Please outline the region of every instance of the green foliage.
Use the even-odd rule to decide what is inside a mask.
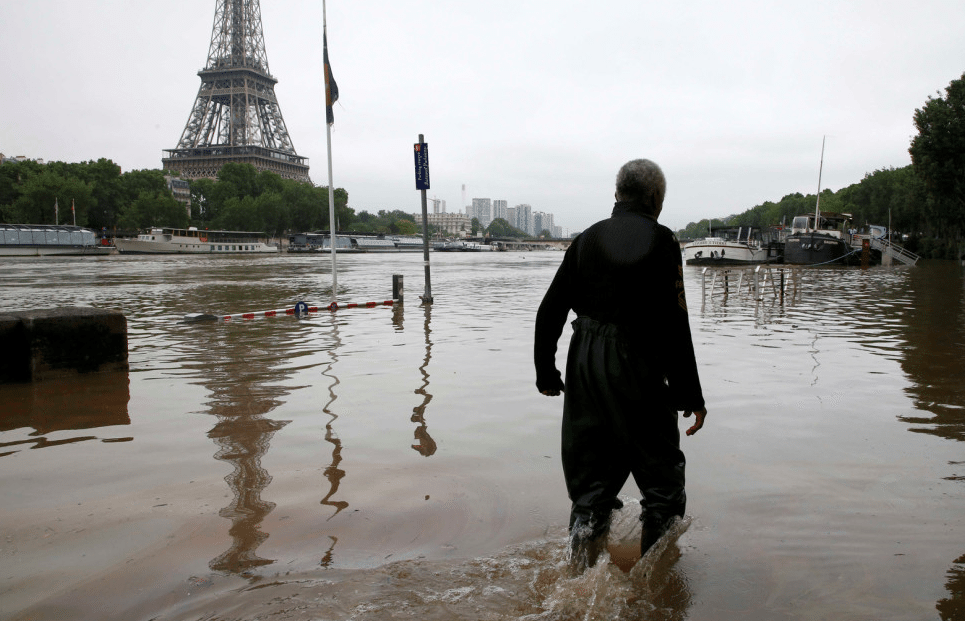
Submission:
[[[683,239],[696,239],[706,237],[710,235],[713,229],[726,226],[723,220],[715,219],[705,219],[698,222],[689,223],[684,229],[677,231],[678,238]]]
[[[495,218],[490,224],[486,231],[489,236],[503,238],[507,237],[522,238],[529,237],[526,233],[511,226],[508,221],[502,218]]]
[[[75,177],[65,177],[51,169],[44,169],[28,177],[18,185],[18,196],[14,201],[10,213],[15,222],[37,224],[73,224],[75,214],[71,214],[71,204],[74,203],[77,224],[86,224],[86,213],[95,203],[91,186]],[[59,216],[55,219],[55,211],[59,211]]]
[[[408,219],[398,220],[396,223],[399,234],[406,235],[415,235],[420,232],[414,222]]]
[[[0,220],[13,223],[54,223],[54,200],[58,202],[61,224],[74,222],[70,210],[71,200],[75,201],[77,222],[81,226],[136,229],[157,226],[213,228],[264,231],[277,237],[290,230],[307,231],[329,228],[329,189],[287,179],[268,171],[257,172],[250,164],[228,163],[219,171],[218,179],[199,179],[189,182],[192,199],[190,220],[183,206],[174,199],[164,179],[166,172],[161,170],[136,170],[121,174],[120,168],[110,160],[100,159],[95,162],[77,163],[52,162],[46,165],[30,161],[7,163],[0,167]],[[350,228],[355,220],[355,211],[348,207],[348,192],[339,187],[333,192],[338,229]],[[396,212],[411,223],[411,215]]]
[[[922,184],[910,165],[900,169],[882,169],[866,175],[861,182],[834,192],[827,188],[821,192],[820,208],[822,212],[851,213],[856,228],[869,224],[888,225],[890,212],[892,229],[896,231],[914,232],[923,230],[926,201]],[[712,220],[713,229],[724,226],[756,226],[762,228],[783,224],[788,225],[795,216],[814,212],[818,196],[795,193],[784,196],[779,202],[767,201],[744,212],[724,218]],[[678,237],[684,239],[702,238],[708,236],[708,220],[689,224],[677,232]]]
[[[281,236],[287,231],[329,230],[329,199],[327,187],[316,187],[306,183],[284,179],[269,171],[258,172],[251,164],[228,163],[220,170],[217,180],[199,179],[190,182],[192,197],[192,223],[200,228],[264,231],[274,236]],[[348,207],[348,192],[341,188],[335,188],[334,196],[337,229],[347,229],[355,219],[355,211]]]
[[[924,215],[931,231],[948,236],[960,236],[965,230],[965,73],[959,79],[953,80],[945,90],[946,96],[930,97],[923,107],[914,111],[914,122],[919,134],[913,138],[909,151],[914,169],[923,182],[928,199]]]
[[[170,196],[170,192],[142,190],[136,199],[122,209],[118,219],[118,226],[127,229],[141,229],[156,226],[165,226],[183,228],[188,225],[188,218],[183,205]]]
[[[350,228],[343,224],[342,229],[350,229],[359,233],[388,234],[416,235],[421,234],[421,226],[414,223],[412,215],[400,210],[380,210],[375,214],[363,210],[356,215]]]
[[[891,225],[892,231],[909,234],[908,248],[928,258],[957,258],[960,239],[965,232],[965,74],[960,78],[951,82],[945,91],[945,96],[930,97],[924,106],[914,112],[914,121],[919,133],[912,141],[909,150],[913,164],[902,168],[880,169],[868,174],[859,182],[835,192],[826,189],[821,193],[820,210],[851,213],[856,227],[868,224]],[[790,221],[794,216],[814,212],[817,196],[797,193],[786,196],[776,203],[769,201],[736,215],[717,221],[722,225],[750,225],[764,227]],[[706,220],[689,225],[678,232],[678,237],[693,238],[706,236],[707,224]]]

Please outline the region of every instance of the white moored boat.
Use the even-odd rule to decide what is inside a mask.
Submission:
[[[684,259],[687,265],[733,265],[765,263],[780,260],[779,253],[772,244],[762,238],[760,229],[753,227],[728,227],[715,230],[715,235],[691,242],[684,246]]]
[[[199,230],[193,227],[185,229],[155,227],[133,239],[121,238],[115,239],[115,244],[119,252],[126,254],[213,254],[217,255],[234,254],[279,253],[278,246],[268,243],[268,234],[260,232]]]
[[[36,256],[59,255],[78,256],[111,254],[114,250],[113,246],[101,242],[93,231],[79,226],[61,225],[0,224],[0,256]]]

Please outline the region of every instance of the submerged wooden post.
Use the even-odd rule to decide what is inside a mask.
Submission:
[[[404,290],[404,280],[403,275],[393,275],[392,288],[392,299],[397,301],[399,304],[403,304]]]

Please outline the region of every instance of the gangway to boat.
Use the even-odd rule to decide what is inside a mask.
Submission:
[[[753,267],[728,267],[724,268],[706,267],[702,270],[701,294],[702,292],[702,311],[706,306],[708,295],[712,300],[716,293],[726,299],[732,295],[737,297],[750,298],[759,304],[769,298],[774,302],[783,304],[787,298],[793,299],[798,295],[801,267],[758,265]]]
[[[914,266],[920,257],[914,253],[882,237],[876,237],[871,239],[871,248],[878,250],[882,253],[882,258],[887,256],[904,264]]]

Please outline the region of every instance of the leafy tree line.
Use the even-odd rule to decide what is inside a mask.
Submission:
[[[123,227],[139,222],[134,228],[156,224],[183,226],[189,221],[186,211],[172,196],[164,180],[164,173],[159,170],[136,170],[121,174],[120,166],[103,157],[95,162],[75,163],[53,162],[44,165],[33,161],[9,162],[0,166],[0,221],[7,223],[54,224],[56,218],[60,224],[73,224],[75,216],[77,224],[95,229]],[[55,203],[59,208],[59,217],[55,216]],[[75,210],[74,215],[69,211],[72,204]]]
[[[513,238],[529,238],[528,234],[510,225],[506,219],[502,218],[495,218],[486,229],[486,234],[491,237],[495,237],[504,238],[508,237]],[[472,220],[478,224],[478,220]]]
[[[890,219],[893,230],[908,235],[907,248],[929,258],[958,258],[965,233],[965,73],[946,88],[945,96],[930,97],[924,106],[914,112],[914,121],[919,134],[913,138],[909,150],[913,164],[900,168],[884,168],[867,174],[860,182],[833,192],[828,189],[821,192],[820,210],[853,214],[855,225],[875,224],[887,225]],[[713,226],[742,225],[765,227],[791,221],[794,216],[814,212],[817,194],[804,195],[794,192],[775,202],[768,201],[735,215],[713,220]],[[707,236],[708,223],[707,219],[690,223],[677,233],[682,239]]]
[[[234,230],[263,231],[278,237],[289,231],[329,230],[329,201],[328,188],[282,178],[271,171],[257,171],[251,164],[227,163],[220,170],[216,179],[198,179],[190,181],[192,213],[191,223],[199,228]],[[348,192],[341,187],[334,190],[336,229],[350,228],[356,217],[354,211],[348,207]]]
[[[163,170],[137,170],[123,173],[117,164],[104,158],[82,163],[51,162],[45,165],[33,161],[9,162],[0,167],[0,223],[54,224],[56,203],[59,207],[58,224],[73,223],[70,207],[73,200],[77,224],[95,229],[124,230],[128,231],[156,226],[262,231],[278,236],[290,231],[329,230],[329,205],[328,188],[285,179],[272,172],[259,172],[249,164],[228,163],[222,168],[216,179],[190,180],[191,212],[174,199],[164,179]],[[337,230],[378,233],[405,234],[421,233],[410,214],[399,210],[355,213],[348,205],[348,192],[341,187],[334,191]]]

